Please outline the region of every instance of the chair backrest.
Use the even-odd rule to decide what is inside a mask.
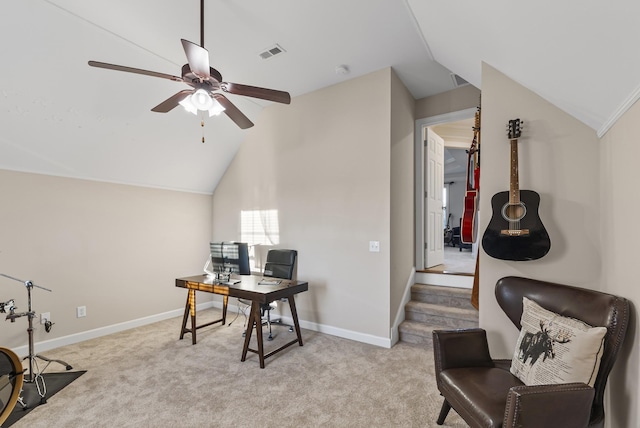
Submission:
[[[294,270],[297,254],[297,250],[279,249],[273,249],[268,251],[263,276],[285,279],[293,279]]]
[[[624,340],[629,320],[630,305],[628,299],[597,291],[537,280],[518,277],[504,277],[497,282],[495,292],[498,303],[517,328],[521,329],[521,318],[523,310],[523,297],[527,297],[546,309],[564,316],[580,320],[592,326],[602,326],[607,328],[603,353],[598,374],[594,385],[595,393],[591,416],[590,424],[599,423],[604,420],[604,392],[608,376],[612,368]]]

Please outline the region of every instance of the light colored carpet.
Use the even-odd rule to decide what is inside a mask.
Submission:
[[[216,325],[197,330],[198,343],[192,346],[190,333],[179,341],[180,317],[45,352],[44,356],[66,360],[76,370],[88,370],[85,374],[12,426],[17,428],[86,427],[365,427],[435,427],[442,400],[435,385],[432,351],[400,342],[390,350],[303,329],[304,347],[295,345],[267,359],[265,369],[260,369],[257,354],[249,353],[245,362],[241,362],[243,319],[241,315],[231,326]],[[266,350],[273,349],[278,343],[295,337],[282,326],[273,326],[277,336],[273,342],[264,341]],[[452,409],[444,426],[461,428],[467,426]],[[198,324],[219,316],[219,310],[211,309],[198,313]],[[47,372],[64,368],[51,365]]]

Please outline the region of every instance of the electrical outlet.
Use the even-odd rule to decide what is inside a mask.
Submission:
[[[77,314],[77,318],[84,317],[86,317],[86,306],[78,306],[76,309]]]
[[[40,324],[44,324],[43,325],[47,322],[45,321],[51,321],[51,316],[49,312],[45,312],[47,313],[41,313],[40,316]]]
[[[372,252],[380,252],[380,245],[379,241],[370,241],[369,244],[369,251]]]

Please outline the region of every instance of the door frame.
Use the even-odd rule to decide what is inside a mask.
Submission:
[[[415,199],[415,268],[417,272],[425,269],[425,209],[424,205],[425,177],[426,171],[424,170],[425,142],[423,137],[425,128],[434,125],[466,119],[474,117],[477,110],[475,107],[462,110],[419,119],[415,121],[414,143],[414,165],[415,175],[414,179]]]

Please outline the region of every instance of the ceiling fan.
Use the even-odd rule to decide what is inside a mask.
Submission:
[[[200,46],[185,39],[181,39],[188,63],[182,66],[181,77],[152,71],[95,61],[88,61],[89,66],[145,75],[167,79],[188,84],[192,88],[180,91],[151,109],[151,111],[165,113],[182,104],[185,109],[195,114],[200,110],[209,112],[209,116],[217,115],[223,112],[243,130],[253,126],[251,120],[240,111],[222,92],[282,103],[289,104],[291,100],[290,94],[287,92],[245,85],[223,81],[221,73],[209,65],[209,53],[204,47],[204,0],[201,0],[201,19]]]

